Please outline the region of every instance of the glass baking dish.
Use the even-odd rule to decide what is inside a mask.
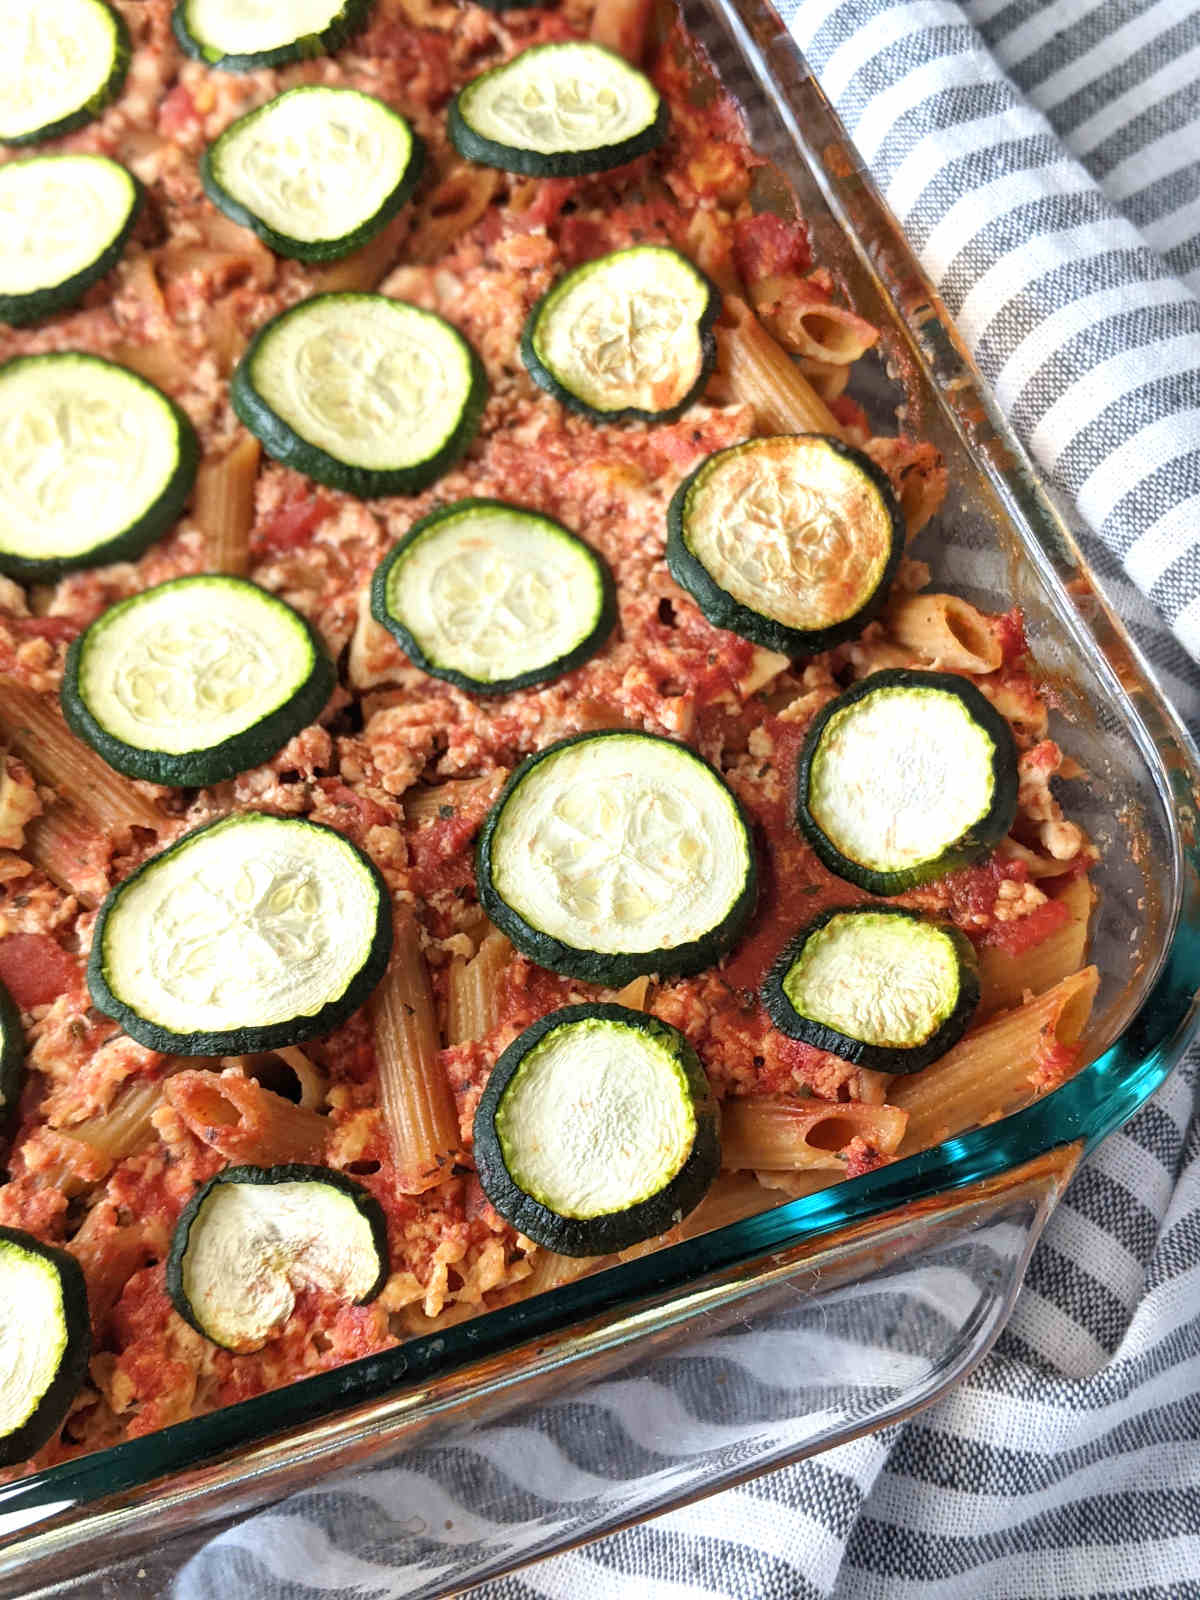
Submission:
[[[1070,809],[1102,847],[1100,908],[1092,952],[1103,978],[1087,1042],[1091,1064],[1055,1093],[1014,1114],[894,1165],[365,1360],[0,1488],[0,1595],[200,1596],[238,1592],[257,1562],[282,1577],[311,1578],[310,1551],[293,1537],[301,1512],[335,1530],[328,1581],[348,1593],[436,1596],[840,1442],[927,1405],[984,1354],[1006,1318],[1034,1242],[1082,1152],[1124,1121],[1167,1076],[1195,1032],[1200,946],[1196,751],[1088,574],[1071,528],[1000,417],[947,317],[780,20],[762,0],[687,0],[684,13],[726,87],[741,103],[763,167],[756,198],[767,209],[797,203],[812,227],[815,256],[841,280],[855,308],[885,328],[886,361],[860,398],[881,417],[903,399],[911,426],[943,450],[952,483],[947,505],[916,551],[952,589],[993,610],[1020,603],[1039,665],[1058,691],[1053,732],[1088,773],[1071,784]],[[253,1514],[291,1495],[285,1514]]]

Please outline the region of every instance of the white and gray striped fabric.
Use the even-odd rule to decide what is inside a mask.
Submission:
[[[1200,720],[1200,276],[1200,10],[1185,0],[805,0],[784,1],[789,22],[1031,453],[1092,527],[1091,561],[1187,720]],[[1200,1051],[1078,1174],[1036,1253],[1016,1311],[990,1359],[950,1396],[914,1420],[471,1592],[474,1600],[1030,1600],[1200,1600]],[[391,1600],[408,1592],[402,1520],[368,1538],[352,1503],[317,1494],[211,1543],[178,1579],[176,1600]],[[470,1526],[471,1507],[446,1487],[489,1473],[488,1497],[521,1518],[527,1497],[519,1449],[444,1476],[406,1477],[398,1505],[422,1509],[422,1527]],[[598,1411],[592,1425],[610,1429],[614,1459],[637,1458],[637,1420]],[[571,1494],[569,1440],[559,1437],[565,1497]]]

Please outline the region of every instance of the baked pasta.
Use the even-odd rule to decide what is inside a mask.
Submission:
[[[939,510],[947,474],[930,443],[874,432],[855,394],[855,366],[879,341],[813,253],[802,217],[755,212],[757,155],[681,29],[636,0],[494,10],[433,0],[181,1],[10,0],[0,72],[0,319],[0,1096],[8,1180],[0,1184],[0,1465],[52,1464],[355,1359],[824,1185],[857,1177],[1052,1088],[1074,1070],[1098,976],[1085,962],[1094,849],[1054,794],[1073,767],[1054,741],[1018,610],[992,616],[930,584],[909,542]]]

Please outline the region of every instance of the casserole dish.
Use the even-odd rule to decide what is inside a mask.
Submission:
[[[1088,1049],[1097,1059],[1061,1090],[1016,1115],[880,1171],[366,1361],[11,1484],[0,1492],[0,1593],[34,1593],[105,1563],[103,1582],[151,1595],[215,1527],[336,1469],[374,1469],[435,1431],[485,1452],[489,1426],[554,1391],[543,1416],[561,1411],[563,1391],[604,1381],[603,1396],[679,1379],[698,1340],[761,1340],[775,1365],[768,1396],[731,1384],[690,1435],[677,1428],[668,1465],[612,1456],[602,1432],[594,1433],[595,1475],[605,1486],[562,1503],[549,1482],[533,1482],[537,1510],[505,1523],[499,1500],[474,1499],[479,1534],[440,1548],[430,1539],[398,1581],[408,1593],[440,1592],[879,1425],[931,1399],[981,1355],[1001,1325],[1036,1234],[1086,1142],[1104,1137],[1154,1089],[1187,1044],[1200,968],[1193,753],[1118,625],[1091,590],[1071,534],[990,406],[943,315],[776,17],[729,0],[713,0],[712,10],[688,15],[747,114],[755,144],[776,166],[763,174],[764,204],[783,203],[792,184],[821,256],[843,277],[853,304],[891,330],[890,355],[922,433],[945,454],[953,485],[937,547],[927,537],[918,551],[959,592],[984,605],[1021,604],[1040,666],[1057,684],[1067,745],[1091,777],[1073,796],[1073,812],[1102,846],[1103,908],[1092,953],[1103,977]],[[793,1371],[770,1334],[787,1329]],[[881,381],[880,407],[896,401]]]

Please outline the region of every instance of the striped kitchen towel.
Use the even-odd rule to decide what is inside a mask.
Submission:
[[[1200,275],[1200,8],[1180,0],[782,0],[789,22],[1031,454],[1090,525],[1089,558],[1187,721],[1200,722]],[[989,1360],[947,1398],[912,1421],[471,1591],[472,1600],[1191,1600],[1200,1597],[1200,1055],[1195,1051],[1175,1078],[1081,1169],[1036,1251],[1018,1307]],[[392,1600],[456,1571],[464,1543],[483,1533],[480,1504],[518,1536],[540,1518],[562,1518],[589,1491],[590,1443],[601,1429],[616,1472],[669,1458],[672,1439],[715,1424],[709,1411],[724,1384],[766,1382],[710,1349],[701,1384],[544,1413],[543,1431],[512,1421],[502,1449],[461,1439],[342,1490],[326,1485],[209,1543],[174,1582],[174,1600]],[[562,1506],[539,1499],[552,1460]],[[586,1430],[589,1446],[572,1459],[572,1426]]]

